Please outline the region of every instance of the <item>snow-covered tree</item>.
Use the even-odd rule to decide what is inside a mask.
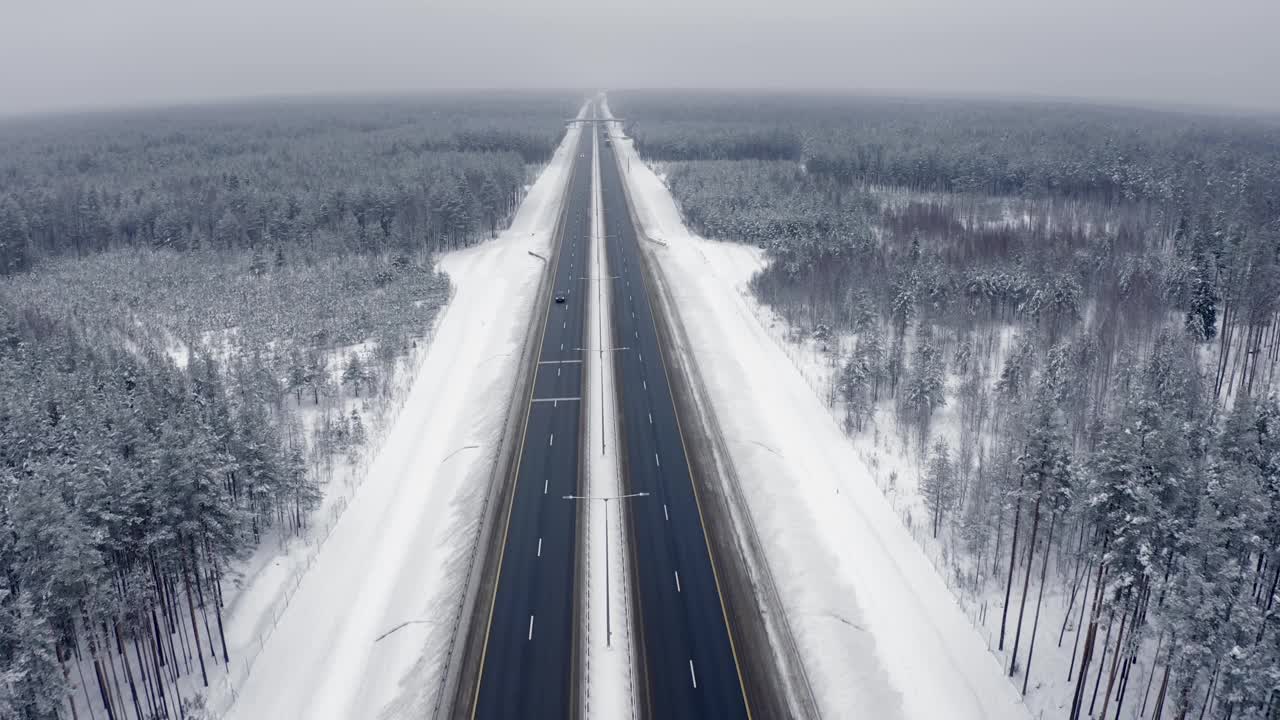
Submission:
[[[906,420],[918,434],[921,453],[927,448],[933,413],[946,405],[944,364],[941,352],[934,343],[932,328],[923,324],[918,335],[909,376],[900,398]]]
[[[926,471],[922,477],[921,486],[921,495],[931,514],[931,531],[934,537],[938,536],[943,524],[944,516],[954,507],[956,500],[956,474],[950,454],[950,449],[945,440],[940,439],[934,444]]]

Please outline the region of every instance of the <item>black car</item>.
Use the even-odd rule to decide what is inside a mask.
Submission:
[[[554,298],[554,302],[558,304],[562,304],[566,302],[565,296],[561,295],[556,295]]]

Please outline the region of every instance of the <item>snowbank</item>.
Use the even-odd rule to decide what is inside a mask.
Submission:
[[[529,252],[547,253],[578,132],[571,130],[526,197],[509,229],[494,241],[443,256],[440,262],[457,291],[438,322],[433,342],[420,367],[404,409],[369,469],[369,474],[318,551],[241,685],[230,688],[230,718],[336,718],[423,715],[439,684],[440,659],[456,626],[457,597],[466,575],[490,469],[499,447],[508,396],[544,263]]]
[[[583,703],[584,717],[623,720],[636,717],[635,679],[632,666],[633,659],[629,559],[626,541],[623,501],[605,502],[592,500],[587,507],[581,541],[585,550],[585,631],[582,635],[584,664]],[[594,138],[592,206],[593,217],[589,276],[598,280],[591,283],[585,346],[598,351],[585,353],[584,393],[588,401],[587,436],[584,443],[585,495],[598,498],[620,496],[624,491],[620,470],[617,397],[612,354],[600,350],[611,346],[611,282],[601,280],[610,276],[604,244],[604,230],[599,169],[599,137]]]
[[[828,717],[1001,720],[1030,717],[1019,696],[922,552],[894,514],[840,428],[754,314],[745,284],[764,261],[756,248],[703,240],[688,233],[672,198],[660,179],[638,159],[629,141],[616,141],[645,232],[663,245],[648,245],[672,290],[690,341],[688,351],[701,371],[764,547],[823,714]]]

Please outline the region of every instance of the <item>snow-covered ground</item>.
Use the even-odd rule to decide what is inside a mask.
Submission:
[[[685,228],[671,196],[659,178],[637,157],[629,141],[616,141],[642,224],[649,236],[664,244],[651,249],[673,293],[691,345],[685,350],[701,370],[757,529],[824,716],[919,719],[950,718],[979,720],[1029,717],[1029,712],[933,567],[874,483],[871,472],[797,368],[762,323],[744,286],[764,260],[754,247],[698,239]]]
[[[586,631],[583,635],[584,675],[582,705],[585,717],[624,720],[635,717],[635,696],[628,563],[630,554],[626,552],[622,501],[591,500],[588,505],[585,526],[581,541],[586,549]],[[588,402],[587,435],[584,445],[585,477],[584,494],[596,498],[615,497],[623,494],[618,456],[617,410],[613,359],[608,350],[612,343],[611,322],[611,283],[603,280],[610,275],[605,251],[599,168],[598,134],[594,140],[591,258],[591,297],[589,302],[585,346],[595,351],[584,353],[585,367],[584,390]]]
[[[929,514],[918,486],[926,464],[915,437],[907,438],[898,424],[892,398],[880,400],[865,429],[846,438],[873,480],[939,574],[992,653],[1007,671],[1024,589],[1028,599],[1018,666],[1012,681],[1020,687],[1027,667],[1027,651],[1033,629],[1035,638],[1033,670],[1024,701],[1037,717],[1058,717],[1069,710],[1075,685],[1074,675],[1087,619],[1082,612],[1095,591],[1077,560],[1054,551],[1050,556],[1038,625],[1035,618],[1043,555],[1036,554],[1030,579],[1024,588],[1025,553],[1019,562],[1009,602],[1006,643],[1001,649],[999,638],[1006,589],[1009,546],[1006,538],[997,558],[983,557],[980,568],[965,550],[955,524],[948,524],[939,537],[931,536],[928,525]],[[821,341],[787,323],[777,312],[753,300],[744,282],[765,265],[764,254],[756,249],[730,243],[716,243],[705,253],[722,275],[741,279],[739,294],[781,352],[785,354],[836,423],[841,422],[845,412],[834,390],[840,369],[826,348],[839,347],[838,357],[849,357],[854,337],[840,336]],[[1118,709],[1122,718],[1140,719],[1159,693],[1159,678],[1152,675],[1154,652],[1163,639],[1159,634],[1144,638],[1133,669],[1134,689],[1125,691],[1129,702]],[[983,372],[987,385],[993,387],[1006,360],[1019,342],[1019,328],[1009,323],[992,322],[977,329],[973,340],[989,349]],[[961,436],[958,387],[962,379],[954,371],[947,374],[949,405],[934,411],[929,440],[945,439],[953,450],[967,440]],[[1096,706],[1097,669],[1108,667],[1116,647],[1107,644],[1104,656],[1093,660],[1085,708]],[[908,355],[914,342],[907,338]],[[1106,621],[1101,632],[1106,637]]]
[[[578,132],[572,129],[529,192],[509,228],[496,240],[443,256],[439,262],[454,283],[455,295],[437,322],[433,341],[421,362],[403,410],[369,467],[367,476],[287,594],[287,604],[270,612],[270,634],[256,633],[262,612],[233,612],[228,635],[242,644],[234,650],[231,672],[211,693],[210,708],[236,718],[327,718],[423,716],[435,699],[444,653],[459,619],[458,597],[467,574],[489,476],[500,443],[506,405],[544,263],[529,252],[547,253]],[[248,596],[273,594],[248,587]],[[270,573],[263,573],[260,582],[270,583]]]

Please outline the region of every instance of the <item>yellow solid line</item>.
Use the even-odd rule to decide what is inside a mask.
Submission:
[[[743,698],[748,720],[752,718],[750,704],[745,691],[745,687],[733,637],[731,626],[723,600],[724,595],[719,582],[714,553],[706,536],[705,523],[692,467],[690,463],[683,431],[678,412],[672,412],[675,417],[689,475],[691,488],[693,491],[704,541],[712,567],[713,575],[729,641],[731,646],[731,652],[733,656],[740,689]],[[670,393],[671,386],[663,352],[658,352]],[[647,294],[650,290],[643,268],[640,275]],[[654,327],[655,337],[660,338],[653,313],[651,310],[651,321]],[[639,232],[643,231],[632,223],[637,235],[636,239],[639,252],[643,252],[643,249],[639,249]],[[619,176],[623,183],[627,182],[619,170]],[[626,200],[630,206],[630,196],[626,194]],[[672,395],[672,402],[674,411],[674,396]],[[628,221],[632,221],[629,216]]]
[[[496,572],[489,616],[487,621],[482,651],[481,665],[478,674],[472,707],[471,718],[475,719],[478,706],[478,700],[483,680],[488,646],[497,594],[501,578],[501,571],[505,557],[505,550],[508,538],[510,521],[513,510],[520,468],[527,435],[528,421],[533,404],[533,396],[536,385],[536,365],[535,377],[530,386],[529,398],[526,407],[526,413],[515,473],[515,483],[513,483],[500,551],[499,564]],[[548,303],[544,318],[544,323],[541,330],[536,358],[540,358],[546,334],[546,326],[551,314],[553,303]],[[566,197],[565,202],[567,207],[573,183],[573,177],[576,170],[576,161],[573,161],[565,188]]]

